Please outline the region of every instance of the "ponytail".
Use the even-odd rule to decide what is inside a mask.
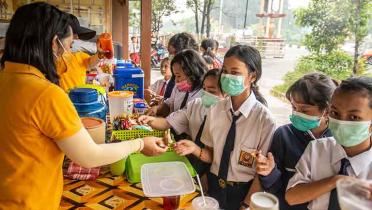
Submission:
[[[253,93],[254,93],[257,100],[265,106],[267,107],[268,105],[266,100],[262,94],[261,94],[259,90],[259,86],[258,86],[255,81],[253,84],[252,82],[251,89]]]

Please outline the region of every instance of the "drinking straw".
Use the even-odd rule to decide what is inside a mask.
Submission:
[[[204,205],[205,207],[206,203],[206,202],[203,190],[201,183],[200,178],[198,174],[196,174],[197,179],[198,183],[198,184],[200,188],[201,193]]]

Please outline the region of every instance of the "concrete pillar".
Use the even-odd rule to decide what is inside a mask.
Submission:
[[[277,38],[281,38],[281,31],[283,18],[281,16],[278,21],[277,34]],[[284,1],[286,0],[280,0],[279,14],[283,14]]]
[[[269,32],[270,28],[271,18],[269,17],[267,17],[266,25],[265,36],[267,39],[269,36]],[[272,11],[272,1],[274,0],[269,0],[268,3],[268,9],[267,13],[270,14]]]

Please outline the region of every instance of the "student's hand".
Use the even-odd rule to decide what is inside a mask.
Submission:
[[[267,157],[266,157],[260,153],[258,154],[256,162],[256,172],[260,175],[265,176],[269,175],[274,168],[275,166],[275,161],[273,156],[272,153],[269,152]]]
[[[157,112],[158,106],[153,106],[155,107],[151,107],[149,110],[148,108],[147,115],[152,116],[156,116]]]
[[[143,137],[144,146],[143,150],[140,152],[147,156],[156,156],[162,154],[167,151],[168,147],[164,143],[162,138],[154,137],[145,137],[144,139]]]
[[[154,122],[155,117],[146,115],[143,115],[138,118],[138,122],[142,125],[144,124],[148,124],[150,125],[153,120]]]
[[[183,156],[191,154],[196,151],[196,150],[198,147],[193,141],[187,140],[182,140],[175,143],[174,147],[174,151],[179,155]]]

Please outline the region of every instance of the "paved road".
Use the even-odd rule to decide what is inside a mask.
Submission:
[[[278,126],[285,124],[289,122],[288,117],[291,112],[291,108],[289,104],[271,95],[270,91],[274,86],[282,83],[282,79],[285,74],[289,71],[293,69],[296,63],[297,59],[301,56],[306,54],[306,50],[297,48],[287,48],[285,57],[281,59],[277,58],[263,59],[263,72],[262,77],[259,82],[260,90],[265,97],[269,104],[269,108],[273,114],[277,122]],[[154,83],[157,79],[161,78],[160,71],[156,70],[153,70],[151,79]]]

